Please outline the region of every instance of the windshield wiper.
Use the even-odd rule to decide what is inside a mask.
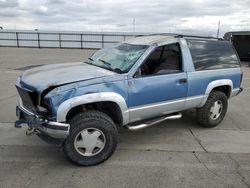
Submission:
[[[86,64],[91,64],[92,65],[93,64],[92,62],[94,61],[92,58],[89,57],[88,60],[90,60],[90,61],[84,61],[84,63],[86,63]],[[90,61],[91,61],[91,62]]]
[[[105,66],[106,65],[105,67],[109,70],[114,71],[113,68],[112,68],[110,63],[102,59],[98,59],[98,61],[102,62]]]
[[[114,69],[110,66],[113,66],[108,62],[102,59],[99,59],[97,60],[101,62],[106,66],[101,68],[105,68],[112,71],[116,72],[120,74],[124,72],[123,71],[117,68]],[[100,67],[97,65],[89,62],[85,62],[92,65]],[[91,58],[87,58],[91,61],[95,61]]]
[[[99,59],[99,61],[103,62],[106,66],[107,69],[115,72],[120,74],[123,73],[120,69],[116,68],[114,69],[112,68],[110,63],[102,59]]]
[[[111,64],[108,62],[102,59],[98,59],[98,61],[100,61],[106,65],[108,65],[109,68],[111,68]],[[88,59],[93,62],[94,61],[90,56]]]
[[[98,60],[104,63],[104,64],[109,66],[110,68],[111,66],[112,65],[108,62],[102,59],[100,59]]]
[[[91,57],[87,58],[91,61],[94,61]]]
[[[118,68],[113,69],[112,67],[111,69],[111,64],[108,62],[102,59],[99,59],[99,61],[103,62],[106,66],[107,64],[107,68],[110,70],[120,74],[125,73],[123,71]]]

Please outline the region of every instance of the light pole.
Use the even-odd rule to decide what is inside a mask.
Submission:
[[[220,21],[219,19],[218,25],[217,34],[217,38],[219,38],[220,28]]]
[[[135,18],[133,18],[133,34],[135,37]]]

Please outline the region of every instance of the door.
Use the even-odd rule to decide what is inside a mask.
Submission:
[[[153,117],[159,116],[184,109],[187,92],[187,74],[183,70],[180,47],[178,43],[162,46],[155,49],[142,64],[139,68],[134,76],[128,81],[129,95],[128,105],[129,109],[130,121],[137,121]]]

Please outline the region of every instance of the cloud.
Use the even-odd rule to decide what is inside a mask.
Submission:
[[[100,1],[96,0],[46,0],[42,1],[38,0],[0,0],[0,26],[7,28],[14,28],[14,26],[19,29],[32,29],[37,28],[45,30],[78,30],[109,31],[132,31],[133,18],[135,18],[135,30],[138,32],[179,32],[193,34],[215,35],[217,30],[217,26],[219,19],[221,22],[221,29],[222,33],[231,30],[250,30],[250,13],[249,15],[250,0],[229,0],[225,1],[211,0],[207,1],[199,0],[151,0],[147,1],[141,0],[125,0],[121,1],[111,0]]]
[[[0,0],[0,6],[1,8],[12,7],[18,7],[19,3],[18,0]]]

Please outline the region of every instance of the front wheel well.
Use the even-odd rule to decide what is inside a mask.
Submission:
[[[219,91],[224,93],[227,97],[228,98],[230,98],[231,92],[231,86],[227,85],[223,85],[225,86],[219,86],[212,89],[212,91]]]
[[[106,114],[113,120],[116,125],[122,125],[123,123],[122,111],[121,110],[119,106],[119,105],[114,102],[104,101],[105,102],[100,102],[85,104],[74,107],[71,109],[69,111],[66,116],[66,120],[68,123],[69,119],[70,119],[78,113],[90,110],[97,110],[102,112]]]

